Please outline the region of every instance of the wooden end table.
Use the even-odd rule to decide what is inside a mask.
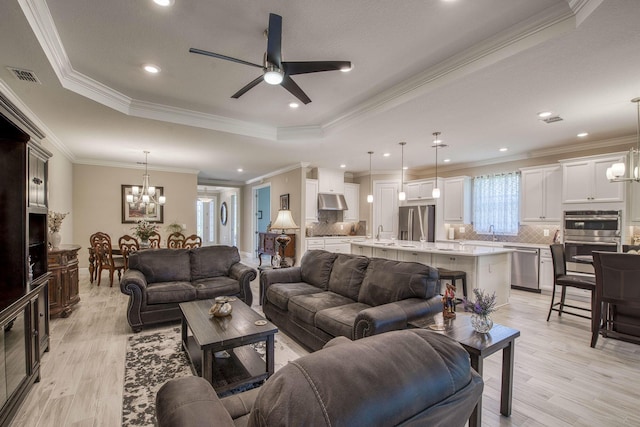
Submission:
[[[265,380],[274,373],[274,336],[278,331],[277,327],[263,318],[240,300],[232,300],[233,310],[230,316],[217,318],[209,315],[209,311],[215,300],[199,300],[179,304],[182,320],[182,346],[190,361],[195,374],[204,378],[211,383],[218,395],[241,386]],[[249,344],[266,341],[266,361],[262,360],[257,352]],[[215,352],[228,351],[230,358],[215,358]],[[263,325],[255,325],[256,321],[267,322]]]
[[[482,377],[483,371],[483,363],[484,359],[498,351],[503,349],[500,414],[509,417],[512,411],[513,372],[515,344],[515,339],[520,336],[520,331],[495,323],[490,332],[483,334],[475,332],[470,322],[471,314],[458,312],[456,318],[443,320],[442,314],[413,321],[409,323],[410,327],[422,328],[433,330],[431,325],[442,324],[446,328],[442,331],[434,330],[434,332],[440,333],[453,339],[462,345],[469,354],[472,368]],[[478,402],[469,420],[469,427],[476,427],[481,426],[482,396]]]

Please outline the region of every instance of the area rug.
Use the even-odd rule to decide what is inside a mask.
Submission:
[[[193,375],[188,359],[181,347],[181,331],[179,326],[167,329],[151,332],[142,332],[133,336],[129,337],[125,361],[125,373],[123,398],[122,426],[155,426],[155,398],[158,390],[165,382],[173,378]],[[264,360],[265,356],[265,344],[261,343],[251,344]],[[246,386],[242,389],[252,388],[250,386]]]

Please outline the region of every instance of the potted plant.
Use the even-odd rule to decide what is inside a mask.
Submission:
[[[61,236],[59,232],[62,224],[63,219],[69,214],[67,213],[62,213],[51,211],[49,211],[48,221],[49,235],[49,240],[51,245],[54,249],[58,249],[60,245],[61,241]]]
[[[490,331],[493,326],[493,321],[490,315],[495,311],[496,297],[495,292],[489,295],[479,288],[474,288],[473,290],[475,298],[475,301],[470,301],[464,298],[463,303],[465,311],[472,312],[471,323],[475,331],[482,333],[486,333]]]
[[[171,234],[176,233],[181,233],[184,229],[181,224],[179,224],[176,220],[166,226],[166,230]]]
[[[140,239],[140,245],[142,248],[146,248],[150,247],[149,239],[153,234],[157,232],[157,225],[151,223],[145,219],[142,219],[137,222],[136,226],[132,227],[132,230],[134,230],[133,234]]]

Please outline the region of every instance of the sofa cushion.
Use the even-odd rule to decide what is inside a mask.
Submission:
[[[196,299],[196,290],[193,285],[189,282],[173,281],[175,282],[158,282],[148,284],[146,288],[147,296],[147,304],[156,304],[177,303],[189,301]]]
[[[236,295],[240,293],[240,287],[238,281],[225,276],[219,276],[199,280],[192,282],[196,292],[196,299],[207,299],[214,298],[218,296],[225,296]]]
[[[318,288],[307,283],[303,282],[295,282],[293,283],[275,283],[268,287],[266,295],[267,301],[282,310],[286,311],[288,308],[289,299],[294,296],[298,295],[318,293]]]
[[[139,251],[130,255],[129,260],[129,268],[141,271],[144,275],[148,283],[182,281],[191,281],[189,249],[155,249]]]
[[[363,256],[359,256],[342,254],[338,254],[333,264],[328,285],[329,290],[338,294],[356,301],[358,298],[360,287],[365,276],[366,270],[369,263],[369,258]]]
[[[190,253],[191,271],[191,280],[197,280],[207,278],[229,275],[229,271],[232,265],[241,261],[237,247],[233,246],[217,245],[219,246],[208,246],[191,249]]]
[[[330,291],[325,291],[312,294],[299,295],[289,298],[288,310],[291,314],[290,315],[308,324],[313,325],[316,313],[321,310],[328,308],[354,303],[355,301]]]
[[[327,290],[331,272],[334,261],[338,254],[332,253],[322,250],[310,250],[305,253],[301,261],[301,277],[303,281],[323,290]]]
[[[340,336],[344,336],[353,339],[353,328],[356,317],[359,312],[370,307],[369,305],[357,302],[330,308],[324,309],[317,312],[315,318],[315,326],[330,335],[335,337]]]
[[[420,298],[427,299],[434,296],[438,277],[436,269],[419,263],[388,260],[379,258],[374,258],[370,260],[366,274],[359,292],[358,301],[372,306],[376,306],[409,298]]]

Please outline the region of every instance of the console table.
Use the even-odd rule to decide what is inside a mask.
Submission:
[[[259,262],[259,266],[263,265],[261,257],[264,254],[271,256],[271,264],[273,265],[274,256],[279,254],[279,245],[275,239],[282,234],[281,233],[261,232],[259,234],[258,254]],[[295,234],[287,234],[291,239],[288,245],[286,246],[284,256],[293,260],[291,265],[295,265],[296,250],[295,239]]]
[[[49,285],[49,308],[51,317],[61,316],[66,317],[71,313],[73,305],[77,304],[80,300],[79,294],[78,261],[77,253],[81,246],[79,245],[67,244],[69,245],[60,245],[60,248],[48,250],[48,268],[51,274]]]

